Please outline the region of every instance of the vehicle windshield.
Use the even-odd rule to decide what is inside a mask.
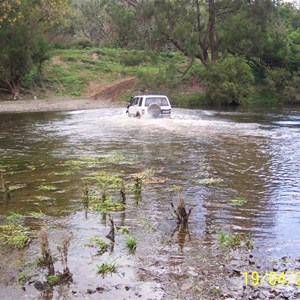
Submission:
[[[168,106],[169,104],[166,98],[164,97],[148,97],[150,98],[146,98],[145,102],[145,106],[148,106],[153,103],[159,104],[161,106]]]

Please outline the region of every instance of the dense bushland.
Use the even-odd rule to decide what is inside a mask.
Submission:
[[[178,1],[104,0],[74,1],[64,0],[1,0],[0,5],[0,90],[8,94],[14,99],[18,99],[20,94],[28,94],[71,96],[83,96],[89,83],[100,78],[109,82],[121,76],[135,76],[140,80],[137,89],[142,87],[150,92],[171,93],[178,105],[185,106],[198,106],[202,104],[227,105],[237,105],[251,103],[263,105],[272,99],[272,103],[281,102],[299,103],[300,31],[300,10],[293,4],[269,0],[233,1],[223,0],[219,1],[211,0],[204,2],[197,0]]]

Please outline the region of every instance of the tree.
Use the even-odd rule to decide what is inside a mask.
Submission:
[[[19,19],[23,17],[23,15],[21,11],[20,12],[21,2],[20,0],[1,0],[0,3],[0,29],[8,25],[12,25],[13,24]]]
[[[99,45],[101,41],[104,37],[108,36],[109,32],[110,31],[106,32],[105,26],[106,18],[107,20],[105,9],[106,5],[106,1],[100,0],[91,0],[83,3],[80,7],[81,18],[80,19],[80,26],[83,33],[88,38],[94,43]]]
[[[47,53],[49,46],[46,33],[49,29],[60,21],[65,16],[67,0],[43,0],[39,1],[31,0],[26,0],[18,1],[16,0],[12,2],[18,5],[18,13],[21,17],[14,19],[14,21],[5,24],[0,30],[0,42],[1,46],[0,61],[0,89],[10,93],[13,99],[18,99],[20,88],[26,77],[33,71],[38,75],[42,68],[44,61],[48,58]],[[16,12],[16,9],[11,8],[11,13]]]
[[[177,1],[165,0],[157,0],[155,3],[155,11],[154,15],[155,19],[155,34],[157,39],[161,41],[170,43],[187,56],[200,59],[203,64],[207,66],[209,62],[217,60],[218,56],[218,50],[216,28],[216,15],[215,0],[208,0],[208,6],[205,2],[198,0]],[[211,51],[211,57],[209,54]]]
[[[278,7],[275,1],[270,0],[232,1],[225,0],[218,3],[218,30],[219,46],[221,51],[226,52],[226,51],[244,58],[253,66],[259,69],[263,73],[266,66],[286,67],[288,62],[287,59],[289,50],[287,40],[288,34],[284,22],[278,13]]]

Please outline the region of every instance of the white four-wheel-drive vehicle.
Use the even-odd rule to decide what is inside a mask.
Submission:
[[[167,116],[171,116],[171,107],[170,102],[167,96],[163,95],[138,95],[140,96],[135,96],[131,98],[130,102],[128,103],[127,110],[128,116],[140,117],[144,115],[147,115],[153,118],[163,117]]]

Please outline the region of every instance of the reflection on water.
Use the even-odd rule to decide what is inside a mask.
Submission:
[[[77,243],[85,244],[87,236],[106,226],[107,222],[92,214],[82,214],[82,179],[96,171],[102,170],[119,174],[127,180],[134,173],[152,170],[154,179],[143,185],[142,198],[138,201],[132,195],[128,197],[125,211],[116,215],[116,223],[132,227],[135,235],[143,241],[144,231],[153,229],[154,234],[139,247],[141,253],[151,255],[148,245],[155,245],[163,239],[176,238],[180,257],[184,256],[183,250],[192,253],[197,250],[192,244],[191,236],[209,243],[210,237],[205,234],[211,225],[253,235],[255,248],[266,253],[272,248],[272,254],[296,256],[300,249],[300,241],[298,230],[300,219],[300,119],[298,111],[272,113],[224,112],[174,109],[172,119],[142,119],[128,118],[123,109],[102,109],[89,111],[0,115],[0,168],[11,185],[19,187],[13,193],[13,199],[0,199],[1,216],[5,216],[14,211],[25,213],[41,210],[48,216],[58,218],[57,223],[66,222],[71,230],[79,232],[74,238]],[[170,216],[170,202],[178,200],[179,195],[184,196],[188,205],[194,206],[189,227],[174,232],[174,221]],[[229,205],[230,200],[239,198],[246,199],[246,204],[239,206]],[[204,179],[220,179],[219,184],[203,185]],[[117,162],[107,159],[111,154],[124,158]],[[85,249],[81,254],[83,259],[88,259],[89,251]],[[174,192],[174,187],[181,187],[182,192]],[[82,275],[79,282],[89,282]],[[93,228],[85,219],[92,220]],[[51,191],[44,186],[52,186]]]

